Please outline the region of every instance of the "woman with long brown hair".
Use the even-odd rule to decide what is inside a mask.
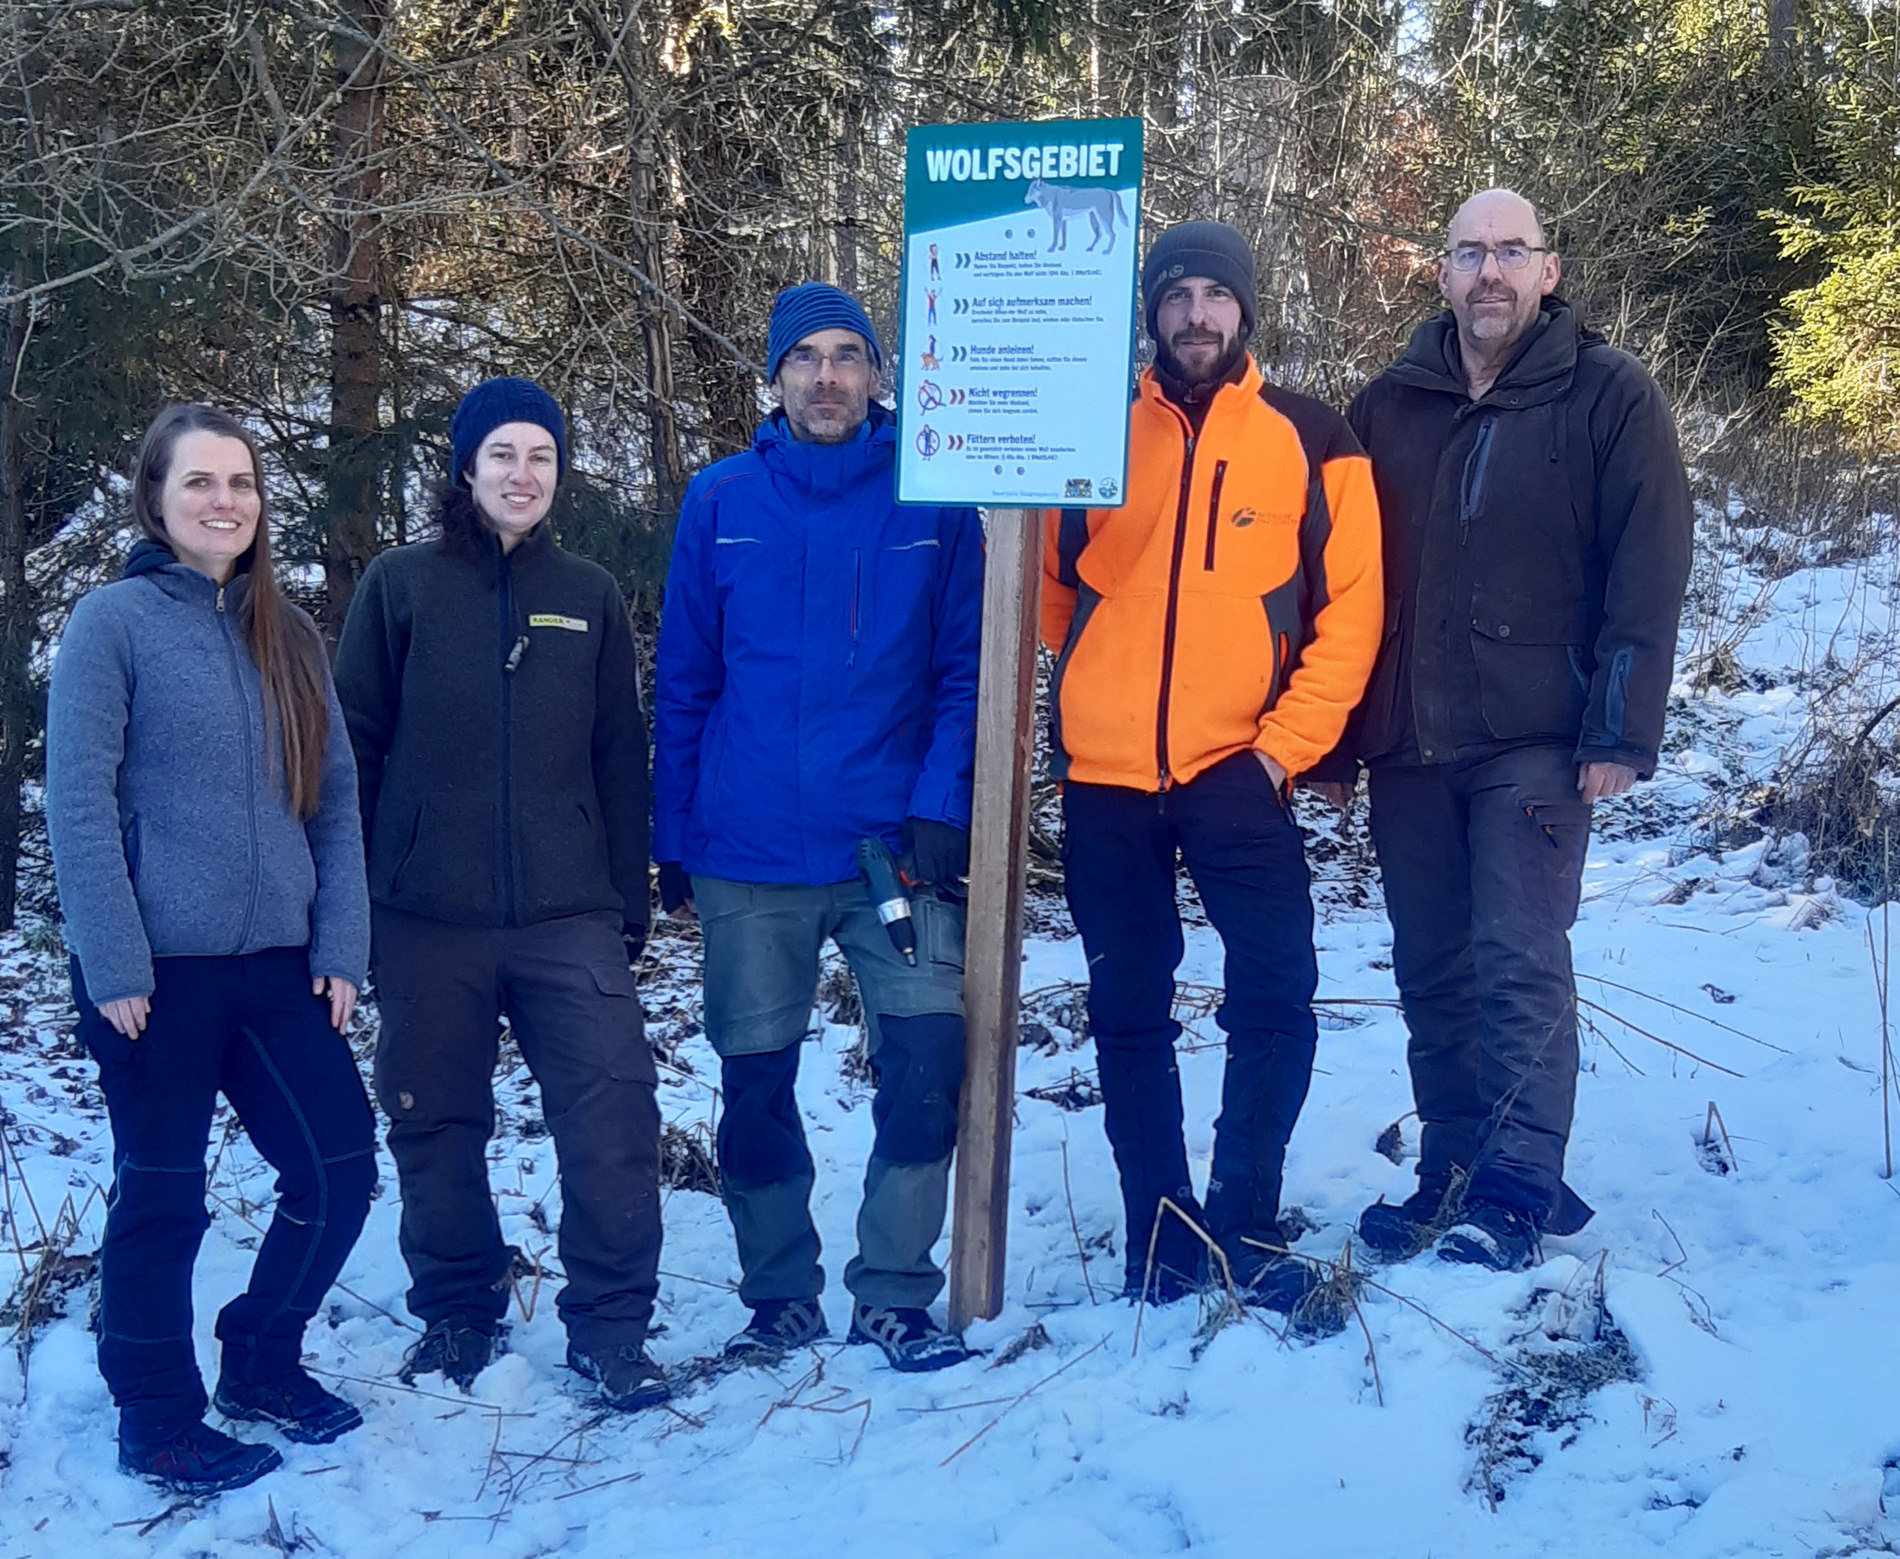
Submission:
[[[119,1465],[182,1493],[242,1487],[282,1462],[271,1445],[239,1441],[209,1426],[192,1340],[191,1270],[206,1227],[205,1156],[216,1097],[221,1091],[278,1177],[279,1202],[244,1292],[218,1315],[223,1367],[213,1401],[225,1417],[269,1422],[294,1441],[325,1443],[362,1422],[356,1408],[322,1388],[300,1365],[303,1333],[360,1232],[375,1179],[372,1115],[343,1035],[368,963],[368,909],[352,755],[315,625],[277,589],[258,452],[242,425],[212,408],[189,404],[165,409],[145,433],[131,478],[131,511],[142,532],[118,582],[89,593],[75,609],[54,661],[49,705],[47,812],[82,1039],[98,1064],[114,1140],[114,1178],[101,1250],[100,1366],[119,1410]]]

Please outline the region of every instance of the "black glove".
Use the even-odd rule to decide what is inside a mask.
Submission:
[[[643,956],[647,937],[647,929],[644,925],[636,926],[627,923],[623,927],[622,938],[626,948],[627,960],[630,968],[637,968]]]
[[[955,888],[969,872],[970,832],[946,823],[913,817],[905,820],[902,831],[903,859],[909,863],[911,875],[922,884]]]
[[[679,862],[662,862],[658,864],[659,890],[662,911],[669,914],[690,902],[692,895],[691,878]]]

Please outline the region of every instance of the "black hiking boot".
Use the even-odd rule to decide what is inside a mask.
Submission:
[[[288,1374],[261,1382],[245,1382],[222,1376],[212,1399],[217,1410],[229,1419],[272,1423],[290,1440],[305,1444],[326,1444],[363,1425],[362,1414],[353,1404],[327,1390],[300,1367],[294,1367]]]
[[[430,1324],[424,1335],[409,1351],[399,1372],[399,1380],[412,1386],[418,1376],[439,1373],[466,1394],[478,1376],[505,1348],[505,1335],[502,1331],[491,1332],[450,1320]]]
[[[282,1465],[282,1455],[271,1445],[240,1441],[200,1421],[167,1438],[139,1444],[120,1438],[118,1458],[120,1470],[170,1493],[196,1498],[240,1488],[251,1484]]]
[[[1443,1213],[1451,1212],[1445,1205],[1448,1188],[1442,1185],[1422,1186],[1400,1204],[1389,1204],[1382,1199],[1364,1210],[1358,1224],[1358,1240],[1376,1260],[1395,1263],[1407,1261],[1432,1244],[1433,1226]]]
[[[600,1403],[614,1411],[629,1413],[660,1405],[670,1400],[671,1390],[662,1371],[641,1346],[630,1343],[594,1351],[583,1351],[570,1342],[567,1352],[567,1366],[585,1379],[597,1383]]]
[[[1483,1266],[1498,1272],[1520,1272],[1534,1266],[1540,1247],[1538,1228],[1533,1220],[1514,1207],[1488,1202],[1468,1202],[1456,1222],[1438,1241],[1436,1248],[1440,1260]]]
[[[891,1366],[901,1372],[926,1372],[953,1366],[973,1356],[960,1337],[939,1327],[926,1310],[920,1308],[871,1306],[855,1303],[847,1344],[874,1344],[883,1350]]]
[[[724,1347],[726,1360],[748,1365],[769,1363],[796,1349],[812,1344],[828,1335],[827,1323],[817,1301],[808,1299],[762,1300],[752,1308],[752,1318],[744,1329],[731,1338]]]
[[[1206,1248],[1197,1239],[1191,1247],[1178,1246],[1166,1255],[1158,1249],[1153,1264],[1131,1261],[1125,1270],[1125,1279],[1121,1297],[1132,1303],[1140,1303],[1145,1295],[1147,1305],[1164,1307],[1199,1294],[1207,1282]]]
[[[1248,1247],[1240,1257],[1230,1257],[1231,1271],[1238,1295],[1245,1304],[1291,1316],[1298,1305],[1320,1285],[1316,1266],[1295,1256]]]

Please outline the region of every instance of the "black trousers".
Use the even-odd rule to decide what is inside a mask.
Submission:
[[[1441,765],[1373,767],[1370,777],[1371,830],[1394,936],[1394,971],[1410,1036],[1408,1060],[1422,1131],[1420,1187],[1441,1193],[1456,1172],[1468,1175],[1466,1199],[1511,1204],[1554,1233],[1576,1232],[1591,1214],[1563,1183],[1563,1164],[1574,1111],[1578,1066],[1576,1002],[1568,933],[1577,913],[1592,810],[1577,794],[1577,766],[1569,747],[1530,746],[1480,760]]]
[[[1279,1245],[1278,1217],[1287,1145],[1308,1091],[1317,1043],[1312,1001],[1317,983],[1309,873],[1299,830],[1256,757],[1241,752],[1188,783],[1159,794],[1070,782],[1064,791],[1066,893],[1090,967],[1089,1017],[1098,1055],[1107,1129],[1121,1179],[1127,1227],[1129,1277],[1140,1283],[1160,1197],[1194,1209],[1183,1134],[1183,1108],[1173,1046],[1181,1027],[1171,1018],[1175,971],[1185,951],[1176,898],[1176,854],[1184,861],[1225,950],[1224,999],[1215,1019],[1227,1035],[1227,1061],[1205,1212],[1211,1234],[1241,1257],[1245,1238]],[[1194,1270],[1198,1242],[1171,1217],[1163,1225],[1156,1263],[1177,1270]]]
[[[537,1084],[558,1157],[562,1208],[557,1244],[566,1282],[556,1303],[574,1346],[592,1354],[644,1343],[654,1305],[661,1240],[656,1072],[617,915],[605,912],[498,930],[455,926],[374,905],[374,968],[382,1025],[374,1078],[401,1184],[400,1246],[412,1278],[408,1308],[426,1324],[447,1321],[493,1331],[506,1313],[511,1250],[504,1243],[488,1179],[487,1150],[495,1125],[493,1082],[503,1012]]]
[[[133,1444],[160,1441],[202,1418],[208,1402],[192,1346],[192,1272],[206,1228],[206,1151],[216,1096],[222,1091],[258,1150],[278,1173],[278,1200],[244,1293],[223,1308],[217,1322],[224,1373],[246,1380],[268,1380],[297,1366],[305,1328],[335,1280],[364,1223],[376,1177],[373,1118],[347,1044],[329,1024],[327,998],[312,995],[306,947],[227,957],[158,957],[148,1027],[136,1042],[117,1034],[90,1001],[77,960],[71,966],[79,1036],[98,1063],[113,1136],[114,1174],[101,1249],[100,1368],[121,1414],[121,1436]]]

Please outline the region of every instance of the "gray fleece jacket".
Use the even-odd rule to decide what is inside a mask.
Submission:
[[[149,539],[135,546],[121,581],[91,592],[75,608],[53,665],[48,715],[46,812],[66,935],[94,1004],[152,993],[154,956],[225,956],[309,944],[311,974],[363,983],[369,951],[368,901],[354,765],[347,730],[332,688],[318,812],[306,823],[290,807],[279,740],[265,718],[261,679],[236,621],[248,575],[239,575],[223,590]]]

